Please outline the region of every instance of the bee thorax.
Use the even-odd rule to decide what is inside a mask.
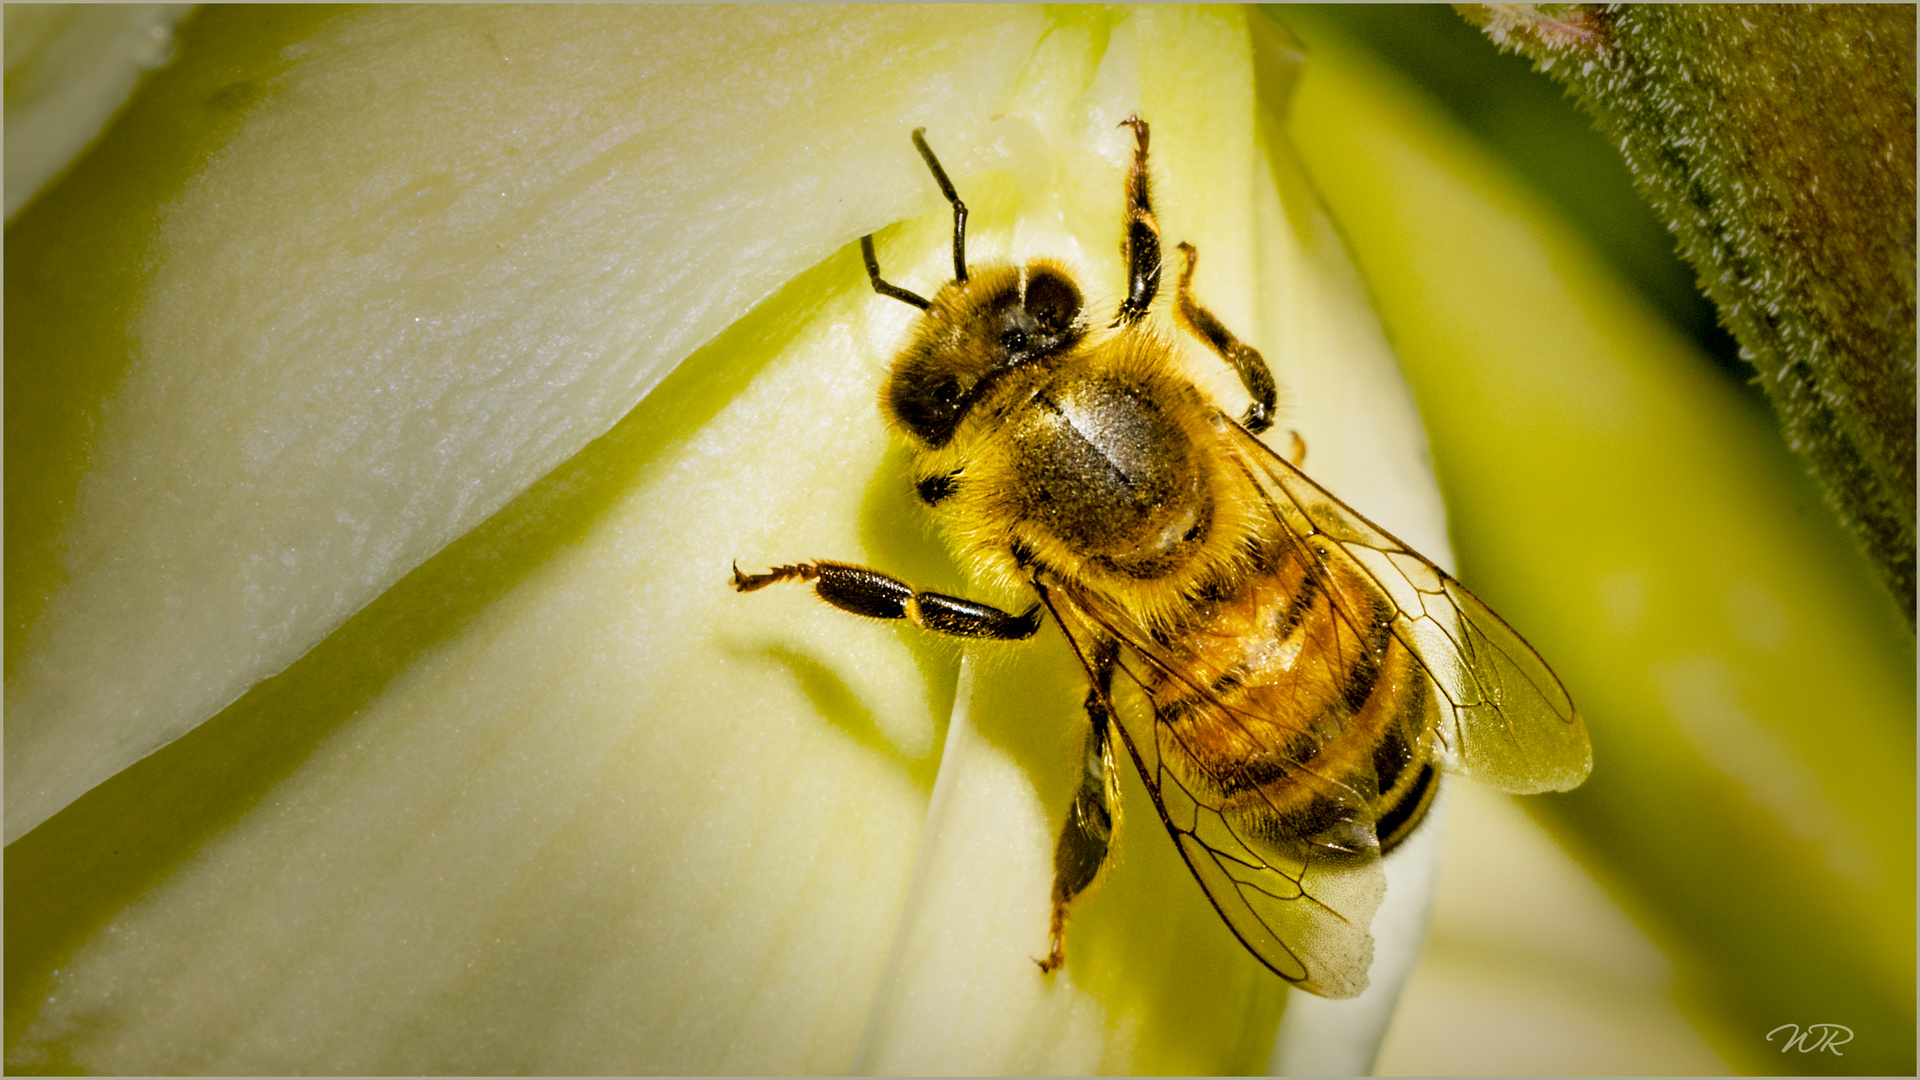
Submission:
[[[1190,434],[1140,387],[1109,377],[1091,377],[1055,384],[1039,394],[1017,422],[1015,434],[1023,519],[1051,534],[1066,547],[1120,573],[1137,578],[1156,578],[1184,564],[1187,550],[1205,535],[1211,520],[1211,500]]]

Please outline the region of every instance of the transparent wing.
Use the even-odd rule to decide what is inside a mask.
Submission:
[[[1284,978],[1310,992],[1329,998],[1353,997],[1367,987],[1373,948],[1370,926],[1386,889],[1370,812],[1361,807],[1333,827],[1344,830],[1343,840],[1359,849],[1336,852],[1305,839],[1263,837],[1246,814],[1222,810],[1165,763],[1165,756],[1144,750],[1135,755],[1142,776],[1157,779],[1147,785],[1181,854],[1227,925],[1250,951]],[[1121,724],[1131,751],[1140,745],[1131,725]]]
[[[1579,785],[1591,767],[1584,725],[1563,687],[1542,660],[1512,629],[1445,573],[1335,498],[1238,426],[1229,425],[1235,457],[1273,524],[1261,539],[1273,560],[1250,577],[1251,596],[1265,589],[1287,592],[1287,603],[1253,607],[1250,650],[1214,652],[1195,642],[1207,632],[1161,637],[1105,598],[1057,581],[1043,593],[1085,657],[1096,635],[1126,646],[1118,668],[1141,693],[1128,696],[1122,683],[1108,709],[1166,828],[1204,891],[1237,938],[1281,977],[1323,997],[1351,997],[1365,988],[1372,955],[1370,924],[1384,892],[1375,819],[1383,800],[1363,730],[1387,733],[1360,703],[1382,684],[1412,730],[1419,757],[1511,792],[1563,790]],[[1268,645],[1287,655],[1283,673],[1254,674],[1245,660]],[[1304,736],[1301,717],[1323,717],[1345,736]],[[1262,619],[1285,609],[1296,616],[1284,644]]]
[[[1308,827],[1268,812],[1257,792],[1222,796],[1232,781],[1205,773],[1204,753],[1180,740],[1200,737],[1169,724],[1140,697],[1122,691],[1107,705],[1159,816],[1204,892],[1235,936],[1274,973],[1310,992],[1329,998],[1350,998],[1365,989],[1372,956],[1371,920],[1385,892],[1371,806],[1375,792],[1368,769],[1350,769],[1337,778],[1312,776],[1300,762],[1282,763],[1293,783],[1313,787],[1325,812]],[[1133,655],[1119,667],[1136,686],[1150,680],[1133,666],[1142,663],[1182,682],[1193,678],[1191,671],[1175,670],[1155,643],[1143,639],[1096,600],[1062,588],[1053,594],[1072,615],[1062,622],[1084,655],[1090,651],[1083,636],[1089,630],[1121,642]],[[1212,713],[1211,726],[1242,734],[1259,721],[1196,686]],[[1284,755],[1276,746],[1265,757]]]
[[[1390,615],[1390,633],[1413,654],[1429,682],[1435,709],[1433,723],[1439,760],[1448,769],[1513,793],[1564,791],[1579,786],[1591,770],[1591,750],[1585,726],[1564,687],[1537,653],[1508,625],[1453,578],[1340,501],[1248,433],[1233,426],[1242,465],[1259,486],[1291,542],[1311,547],[1336,607],[1358,633],[1366,621],[1349,588],[1331,588],[1333,582],[1369,582]]]

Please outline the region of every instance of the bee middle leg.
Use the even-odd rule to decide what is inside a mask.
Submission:
[[[1083,775],[1056,844],[1048,956],[1038,962],[1043,972],[1051,973],[1064,965],[1064,933],[1070,904],[1095,881],[1106,861],[1120,798],[1112,738],[1112,717],[1108,714],[1113,668],[1117,650],[1111,641],[1099,640],[1088,659],[1095,675],[1085,701],[1090,727],[1083,760]]]
[[[1260,434],[1272,426],[1277,405],[1277,386],[1268,366],[1258,351],[1240,341],[1194,298],[1191,283],[1197,261],[1197,248],[1184,241],[1177,246],[1185,257],[1185,265],[1177,288],[1176,313],[1178,320],[1233,368],[1253,400],[1240,423],[1251,433]]]
[[[917,591],[899,579],[868,568],[826,560],[775,567],[763,574],[744,574],[735,564],[732,583],[738,592],[752,592],[778,582],[793,580],[813,583],[817,595],[833,606],[852,613],[879,619],[906,619],[922,629],[958,637],[1019,641],[1031,637],[1040,626],[1040,604],[1018,616],[991,606],[943,594]]]

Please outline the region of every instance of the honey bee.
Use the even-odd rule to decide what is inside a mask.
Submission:
[[[1050,617],[1066,636],[1089,680],[1083,774],[1057,841],[1046,973],[1063,965],[1068,908],[1100,875],[1121,811],[1116,747],[1123,748],[1186,864],[1231,931],[1268,968],[1303,991],[1347,998],[1365,989],[1372,951],[1370,923],[1386,887],[1379,861],[1419,827],[1447,770],[1517,793],[1572,789],[1591,769],[1587,732],[1567,693],[1539,655],[1459,583],[1340,501],[1255,437],[1273,424],[1278,389],[1265,360],[1203,307],[1191,291],[1197,251],[1186,243],[1169,325],[1149,315],[1161,287],[1161,242],[1148,182],[1149,124],[1133,116],[1121,251],[1128,277],[1125,297],[1106,326],[1090,319],[1072,274],[1051,259],[970,269],[965,258],[966,207],[919,129],[911,138],[953,211],[954,278],[929,299],[883,280],[870,235],[861,239],[865,268],[875,291],[923,310],[910,344],[896,357],[880,394],[882,413],[911,448],[916,489],[973,575],[1016,582],[1037,598],[1024,614],[922,590],[874,569],[825,560],[732,575],[742,593],[784,581],[810,582],[823,600],[846,611],[969,639],[1026,640]],[[1252,403],[1235,419],[1178,371],[1175,334],[1189,333],[1236,372]]]

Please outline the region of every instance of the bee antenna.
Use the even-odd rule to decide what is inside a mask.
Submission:
[[[876,292],[907,303],[923,310],[930,308],[930,302],[917,294],[886,282],[881,278],[871,233],[860,238],[865,265],[873,288]]]
[[[911,136],[913,142],[930,169],[943,195],[952,205],[954,212],[953,248],[955,269],[955,282],[966,282],[968,278],[965,256],[965,228],[968,210],[925,139],[924,135],[926,128],[915,128]]]

